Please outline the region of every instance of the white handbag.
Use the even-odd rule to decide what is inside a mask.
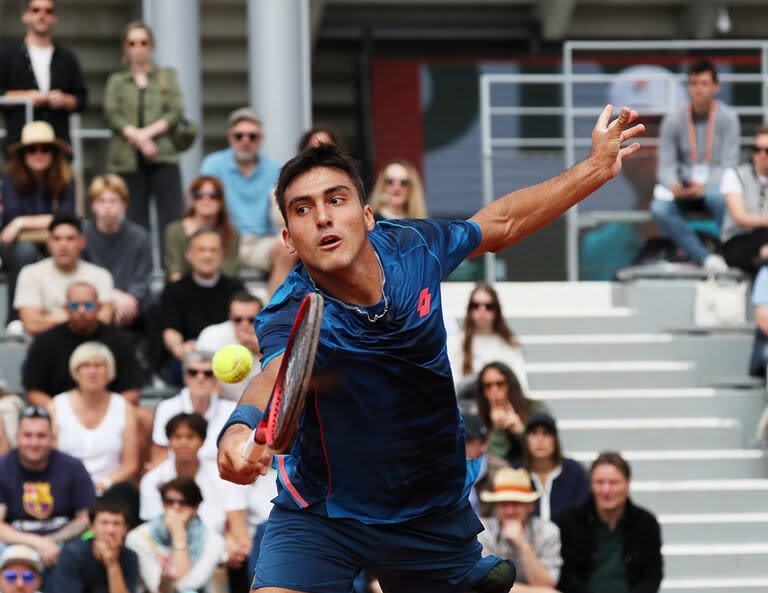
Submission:
[[[711,275],[707,280],[701,281],[696,285],[694,319],[695,325],[701,327],[739,325],[746,323],[747,283],[742,281],[730,281],[723,283],[719,282]]]

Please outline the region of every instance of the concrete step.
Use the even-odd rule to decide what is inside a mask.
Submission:
[[[751,577],[719,578],[680,578],[664,579],[660,591],[662,593],[763,593],[768,590],[768,570],[763,575]]]
[[[664,544],[662,551],[665,560],[664,571],[668,578],[676,578],[692,577],[701,578],[708,577],[729,578],[759,576],[767,573],[768,551],[768,542],[761,543],[701,544]]]
[[[635,481],[632,485],[632,498],[638,504],[658,514],[683,513],[707,513],[712,512],[733,513],[744,512],[748,513],[763,512],[766,507],[765,501],[768,497],[768,479],[727,479],[723,480],[643,481]]]
[[[594,419],[618,417],[639,418],[659,415],[662,410],[665,417],[730,417],[740,419],[748,431],[753,427],[766,404],[765,389],[734,389],[703,387],[691,388],[660,388],[637,389],[532,390],[529,397],[546,402],[557,419]]]
[[[703,449],[699,450],[685,449],[676,450],[670,449],[658,449],[641,451],[622,451],[622,455],[631,465],[633,480],[682,480],[768,478],[768,458],[762,449]],[[570,451],[568,455],[588,468],[599,452],[593,451]]]
[[[734,419],[712,417],[676,418],[627,418],[622,417],[596,420],[562,420],[559,425],[564,451],[593,450],[644,450],[665,448],[670,449],[719,449],[742,448],[744,439],[740,423]]]
[[[621,387],[629,389],[659,387],[689,387],[698,385],[698,377],[694,363],[685,361],[648,360],[622,360],[616,361],[562,362],[541,363],[533,362],[526,365],[529,383],[532,390],[581,389],[604,389]]]
[[[662,514],[657,517],[662,527],[662,540],[668,544],[685,544],[689,543],[716,544],[762,543],[768,542],[768,513],[762,512],[754,513],[692,513]]]

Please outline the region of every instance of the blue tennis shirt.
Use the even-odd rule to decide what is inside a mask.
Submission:
[[[311,392],[301,418],[298,435],[289,455],[276,456],[281,491],[276,501],[277,505],[307,507],[325,499],[328,516],[352,518],[368,523],[395,523],[454,507],[466,497],[475,477],[466,462],[463,423],[458,409],[446,349],[439,282],[479,245],[482,233],[476,223],[429,220],[380,221],[368,236],[381,262],[386,280],[384,289],[389,305],[386,315],[372,323],[371,319],[385,309],[384,300],[371,307],[355,307],[324,292],[325,308]],[[255,322],[264,365],[283,352],[301,299],[314,288],[306,270],[301,264],[292,271]]]

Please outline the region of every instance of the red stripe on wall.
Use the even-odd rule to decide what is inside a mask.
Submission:
[[[374,176],[387,161],[394,158],[405,158],[412,162],[423,176],[422,159],[424,147],[423,117],[421,109],[420,86],[420,71],[421,61],[411,60],[378,59],[373,61],[371,78],[372,96],[374,161]]]

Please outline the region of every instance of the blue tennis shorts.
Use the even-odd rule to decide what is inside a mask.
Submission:
[[[327,517],[324,502],[305,509],[288,509],[274,506],[262,541],[253,584],[254,589],[261,587],[280,587],[308,593],[351,593],[353,580],[364,569],[377,578],[385,590],[400,593],[464,593],[483,578],[500,560],[497,556],[481,557],[482,547],[475,536],[484,528],[467,501],[449,512],[423,517],[400,523],[368,525],[353,519],[332,519]]]

